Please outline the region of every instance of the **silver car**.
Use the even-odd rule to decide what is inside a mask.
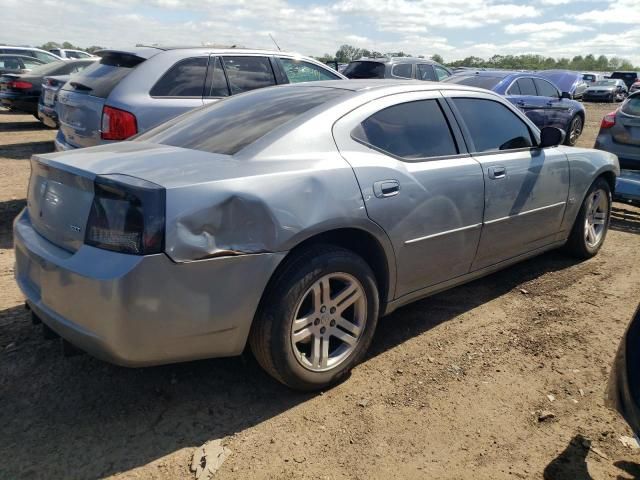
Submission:
[[[561,146],[564,132],[551,126],[540,131],[523,113],[495,93],[470,87],[418,81],[358,80],[309,83],[255,90],[181,116],[127,142],[32,157],[27,207],[14,222],[17,280],[35,316],[68,341],[100,358],[122,365],[139,366],[241,354],[248,342],[261,365],[275,378],[295,389],[314,390],[339,382],[364,357],[379,317],[415,300],[496,271],[521,260],[561,246],[582,259],[595,255],[603,244],[608,227],[612,189],[619,171],[617,158],[608,152]]]
[[[67,83],[59,92],[56,107],[60,128],[55,140],[56,150],[65,150],[125,140],[190,110],[245,91],[281,84],[346,78],[326,65],[310,58],[291,53],[244,49],[139,47],[128,50],[103,50],[98,52],[102,60]]]

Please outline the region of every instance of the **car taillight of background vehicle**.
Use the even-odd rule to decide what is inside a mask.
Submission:
[[[94,182],[94,198],[86,228],[85,244],[99,248],[128,254],[143,255],[160,253],[164,250],[165,224],[165,189],[153,183],[126,175],[115,174],[113,175],[97,176]]]
[[[33,87],[32,83],[24,81],[12,81],[8,83],[8,87],[14,89],[18,89],[23,90],[30,89]]]
[[[615,125],[615,121],[616,111],[606,114],[603,118],[601,124],[601,128],[605,129],[613,127]]]
[[[124,140],[136,134],[137,134],[137,123],[135,115],[129,112],[119,109],[107,106],[105,106],[102,113],[101,130],[101,138],[105,140]]]

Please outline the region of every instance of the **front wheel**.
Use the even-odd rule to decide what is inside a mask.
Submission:
[[[362,258],[349,250],[329,245],[317,245],[296,252],[278,272],[265,295],[251,331],[249,340],[251,348],[259,364],[273,377],[293,389],[311,391],[325,388],[341,381],[364,356],[370,344],[376,327],[379,310],[378,292],[374,274]]]
[[[578,258],[587,259],[596,255],[603,244],[608,230],[611,206],[611,190],[607,181],[603,178],[598,178],[590,188],[584,200],[571,232],[569,239],[565,247],[568,253]]]
[[[569,146],[574,146],[577,142],[582,132],[583,128],[583,118],[579,115],[575,115],[572,119],[570,123],[564,143]]]

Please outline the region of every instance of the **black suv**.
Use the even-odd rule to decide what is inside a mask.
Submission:
[[[450,76],[452,73],[450,70],[434,61],[422,58],[406,57],[382,57],[380,58],[363,58],[350,62],[342,73],[347,77],[351,79],[371,79],[380,78],[415,79],[433,81],[439,81]]]
[[[608,77],[611,79],[620,79],[624,81],[629,89],[633,83],[640,80],[640,73],[633,71],[615,71]]]

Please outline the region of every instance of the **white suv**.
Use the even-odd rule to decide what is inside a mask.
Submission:
[[[24,47],[8,46],[0,45],[0,54],[8,54],[29,56],[38,59],[45,63],[50,63],[56,61],[62,60],[61,57],[50,52],[36,48],[30,47]]]

